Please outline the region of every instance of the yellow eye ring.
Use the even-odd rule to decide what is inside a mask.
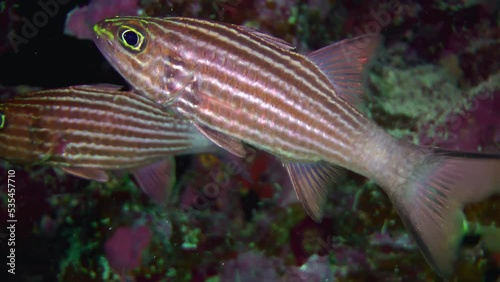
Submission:
[[[0,113],[0,129],[3,129],[5,126],[6,116],[2,113]]]
[[[126,26],[121,30],[120,35],[120,41],[124,47],[136,52],[140,52],[145,49],[146,42],[145,38],[143,34],[137,30],[131,27]]]

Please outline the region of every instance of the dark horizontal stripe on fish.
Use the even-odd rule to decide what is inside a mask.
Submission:
[[[81,91],[73,88],[66,88],[28,93],[7,101],[1,106],[8,111],[6,127],[0,133],[0,150],[7,156],[13,156],[17,159],[63,166],[97,167],[101,169],[135,167],[141,164],[151,163],[151,160],[182,152],[192,145],[193,135],[187,122],[176,119],[162,110],[161,106],[148,99],[137,94],[119,91],[99,91],[95,89]]]
[[[221,25],[214,25],[209,22],[185,18],[173,20],[165,19],[159,21],[168,21],[179,25],[177,32],[178,36],[189,39],[190,34],[186,34],[184,29],[188,29],[196,33],[195,35],[196,39],[203,38],[203,44],[216,46],[215,50],[229,50],[230,55],[238,56],[238,60],[245,60],[244,68],[256,62],[262,64],[259,70],[274,69],[270,74],[280,74],[281,80],[292,87],[302,85],[307,88],[297,88],[298,92],[306,90],[310,91],[314,90],[315,94],[331,103],[336,103],[331,96],[339,97],[333,89],[331,84],[324,75],[313,63],[308,60],[304,60],[302,55],[292,52],[285,52],[277,49],[254,35],[235,26],[228,27]],[[338,110],[342,113],[342,107],[352,107],[345,102],[340,105]],[[160,25],[155,25],[164,32],[168,31]],[[189,24],[183,24],[184,21]],[[359,114],[356,112],[350,114]]]
[[[275,87],[272,89],[281,89],[285,88],[281,85],[290,85],[296,84],[301,85],[308,82],[306,80],[302,79],[296,83],[293,83],[293,80],[297,80],[297,78],[304,74],[304,66],[301,67],[302,72],[295,71],[295,73],[291,75],[284,78],[280,79],[280,85],[269,85]],[[204,38],[205,36],[206,40],[202,45],[203,48],[207,48],[211,44],[232,44],[225,41],[229,40],[222,40],[220,36],[215,39],[206,35],[207,31],[194,29],[200,34],[196,34],[196,40],[191,43],[195,44],[199,37]],[[328,95],[323,94],[318,90],[325,90],[326,88],[322,89],[316,89],[319,96],[311,100],[312,102],[316,101],[316,104],[320,110],[322,104],[315,100],[327,97],[330,103],[332,102]],[[239,56],[238,59],[241,60],[246,59],[240,55],[243,49],[237,46],[244,46],[240,44],[235,47],[233,43],[231,46],[236,49],[230,54],[234,56]],[[276,68],[276,62],[273,61],[266,66],[258,69],[258,75],[262,75],[262,74],[266,69],[266,67]],[[243,66],[239,71],[245,71],[256,61],[254,57],[253,60],[247,60],[246,64],[242,64]],[[273,71],[264,72],[270,74],[267,76],[272,77],[276,73],[283,73],[284,69],[283,68]],[[189,39],[188,35],[182,34],[179,30],[178,32],[179,36],[182,36]],[[218,51],[224,48],[215,48],[220,45],[214,45],[214,48],[209,48]],[[343,112],[342,107],[332,112],[336,113],[339,112]],[[304,89],[297,88],[295,93],[302,93],[299,91],[304,91]],[[225,57],[224,52],[216,56],[221,58]],[[331,86],[327,80],[324,84],[325,87]],[[182,28],[189,27],[189,25],[181,25]],[[227,46],[221,46],[226,49],[232,49]],[[331,115],[332,111],[330,110],[326,112],[326,113]],[[265,62],[267,60],[259,60],[259,63]],[[289,66],[293,61],[288,61]],[[312,64],[308,61],[302,60],[307,63]],[[312,75],[318,75],[318,73],[312,73]],[[333,93],[334,94],[330,88],[328,91]],[[255,43],[254,41],[248,41],[251,43]],[[216,74],[220,76],[220,71]],[[216,40],[220,40],[218,42],[214,43]],[[307,96],[302,97],[307,99]],[[262,50],[256,49],[260,52]],[[250,52],[256,52],[251,50],[250,50]],[[204,72],[205,75],[208,72]],[[309,86],[309,90],[311,90]],[[282,102],[286,102],[286,100]],[[357,121],[353,120],[355,122]]]
[[[117,114],[112,111],[104,109],[98,110],[94,110],[91,104],[88,105],[78,104],[59,106],[43,106],[32,104],[29,105],[25,104],[7,104],[12,109],[16,109],[17,117],[24,117],[28,118],[36,113],[41,116],[44,112],[50,114],[39,120],[45,122],[44,126],[55,127],[65,125],[65,123],[80,124],[83,126],[94,126],[101,129],[109,127],[116,130],[121,130],[129,134],[132,132],[140,132],[143,134],[165,135],[159,138],[167,136],[174,137],[178,135],[181,136],[189,128],[186,122],[171,118],[159,116],[155,119],[143,116],[138,113],[135,117],[124,112]],[[90,128],[83,129],[90,131]]]
[[[108,112],[111,108],[115,114],[121,113],[125,115],[139,116],[139,115],[152,120],[150,121],[160,120],[162,123],[165,119],[173,121],[173,117],[167,116],[163,111],[158,110],[158,106],[151,101],[147,104],[142,103],[142,101],[133,99],[129,99],[124,103],[117,103],[128,97],[123,97],[113,98],[108,95],[94,95],[86,93],[79,93],[88,96],[93,96],[92,101],[87,97],[82,98],[77,95],[68,96],[56,95],[52,96],[48,95],[39,95],[27,97],[21,97],[10,104],[17,104],[20,106],[36,105],[48,107],[65,106],[72,108],[70,109],[81,107],[90,110],[95,110],[104,109]],[[126,105],[133,103],[133,108]]]
[[[235,100],[241,89],[241,84],[236,85],[239,88],[230,89],[226,90],[221,87],[229,88],[228,84],[221,83],[217,75],[224,71],[224,66],[219,65],[215,65],[210,69],[203,71],[204,77],[207,77],[211,75],[212,81],[216,81],[216,85],[220,87],[216,90],[214,89],[211,91],[206,89],[206,85],[204,85],[200,88],[207,92],[217,93],[216,99],[219,99],[227,101]],[[307,115],[299,116],[305,112],[303,109],[299,109],[300,105],[294,105],[296,107],[284,108],[281,117],[282,118],[284,114],[291,115],[295,114],[295,119],[281,119],[281,121],[288,122],[290,123],[286,124],[279,126],[284,129],[294,128],[290,126],[296,125],[300,121],[308,121],[312,117]],[[248,104],[252,104],[256,107],[261,107],[269,104],[276,105],[282,105],[291,100],[289,94],[280,101],[261,100],[253,103],[249,98],[255,98],[255,95],[247,95],[247,99],[240,99],[237,103],[233,103],[232,107],[240,109],[248,108]],[[217,120],[224,123],[230,120],[230,123],[222,124],[210,124],[217,128],[215,129],[225,128],[229,125],[235,127],[237,119],[229,118],[225,120]],[[210,113],[204,111],[205,117],[214,118],[221,116],[218,112]],[[315,137],[325,139],[324,142],[332,142],[330,138],[327,141],[324,134],[320,134]],[[230,74],[233,78],[238,77],[238,73],[231,69]],[[240,119],[248,125],[248,118],[242,118]],[[342,130],[341,126],[337,126],[334,131]],[[282,136],[281,140],[287,140],[289,136]],[[325,147],[324,145],[320,145],[316,142],[315,147]],[[349,144],[348,140],[344,140],[343,144]],[[294,148],[299,151],[302,146],[299,146]],[[216,57],[224,57],[226,54],[221,54]],[[341,140],[343,136],[339,135],[337,140]],[[271,115],[266,114],[266,119],[269,119]],[[281,80],[281,84],[288,83],[283,80]],[[254,109],[249,109],[248,112],[254,112]],[[243,79],[240,79],[240,82],[247,82]],[[342,156],[339,152],[336,156],[340,157]],[[270,94],[264,98],[271,98]],[[225,110],[220,107],[216,110]],[[275,119],[280,121],[280,116]],[[329,124],[325,119],[324,124]],[[253,126],[249,125],[248,128],[254,128]],[[307,127],[303,128],[303,130],[307,131]],[[231,134],[236,134],[232,130]],[[215,50],[220,50],[216,48],[212,48]],[[251,134],[249,131],[245,134]],[[208,60],[206,64],[210,64]],[[279,85],[275,85],[275,87],[279,87]],[[199,95],[202,93],[198,93],[195,95]],[[329,111],[329,115],[333,112]],[[225,114],[227,117],[227,110]],[[302,124],[308,124],[307,122]],[[340,132],[346,132],[344,130]],[[340,122],[342,125],[342,120]]]
[[[128,126],[121,121],[114,123],[113,120],[106,122],[99,122],[92,120],[67,117],[61,118],[47,117],[37,120],[38,124],[34,124],[14,125],[9,128],[13,136],[6,136],[7,140],[12,137],[18,136],[25,132],[29,132],[29,136],[33,138],[39,136],[41,140],[47,134],[51,132],[55,134],[59,133],[63,136],[66,143],[72,143],[87,139],[90,142],[98,137],[100,144],[118,147],[126,147],[155,146],[161,148],[171,144],[188,143],[190,134],[184,131],[178,132],[172,132],[170,127],[148,127],[147,119],[138,124],[141,120],[135,120],[134,126]],[[24,117],[29,118],[29,115],[18,114],[18,117]]]

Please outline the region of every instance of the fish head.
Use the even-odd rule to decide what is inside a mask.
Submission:
[[[34,120],[32,115],[26,111],[14,107],[10,107],[8,102],[0,105],[0,152],[1,150],[0,158],[13,162],[20,163],[25,163],[31,161],[37,161],[38,159],[34,152],[33,141],[33,137],[29,129]]]
[[[161,104],[167,103],[176,97],[188,84],[193,82],[192,68],[188,66],[183,50],[183,43],[178,39],[179,35],[168,28],[169,20],[140,17],[117,17],[100,21],[94,27],[94,41],[98,48],[108,61],[131,85],[135,91]]]
[[[24,131],[16,132],[16,125],[21,121],[18,114],[13,113],[7,105],[8,104],[0,104],[0,149],[2,152],[1,156],[3,159],[10,160],[14,157],[17,152],[18,147],[14,146],[14,138],[20,134],[21,136],[24,135]]]
[[[2,112],[6,109],[0,105],[0,130],[2,130],[5,126],[6,115]]]

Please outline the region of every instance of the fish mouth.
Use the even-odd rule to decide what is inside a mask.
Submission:
[[[114,40],[114,36],[112,32],[111,32],[106,28],[101,26],[101,23],[98,23],[93,26],[93,30],[96,35],[96,39],[98,40],[101,38],[105,38],[109,41],[113,41]]]
[[[107,29],[103,27],[99,23],[94,25],[93,29],[95,34],[93,40],[96,46],[104,57],[111,63],[113,61],[113,57],[111,56],[114,37],[113,33],[111,32]]]

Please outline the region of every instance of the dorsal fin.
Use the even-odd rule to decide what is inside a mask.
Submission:
[[[165,205],[175,182],[175,157],[170,156],[159,162],[143,167],[138,168],[132,171],[133,174],[138,185],[153,201],[159,205]]]
[[[307,56],[312,62],[316,64],[329,80],[339,96],[354,105],[360,102],[363,91],[362,74],[364,66],[366,65],[377,46],[379,41],[379,36],[364,35],[337,42],[310,53]]]
[[[111,91],[113,92],[118,91],[124,88],[123,86],[112,84],[101,83],[100,84],[96,84],[80,85],[72,86],[70,87],[77,90],[96,91]]]
[[[288,42],[284,40],[265,33],[255,29],[249,27],[243,26],[239,26],[238,28],[251,34],[265,41],[270,44],[282,49],[290,51],[295,50],[295,46],[292,45]]]

